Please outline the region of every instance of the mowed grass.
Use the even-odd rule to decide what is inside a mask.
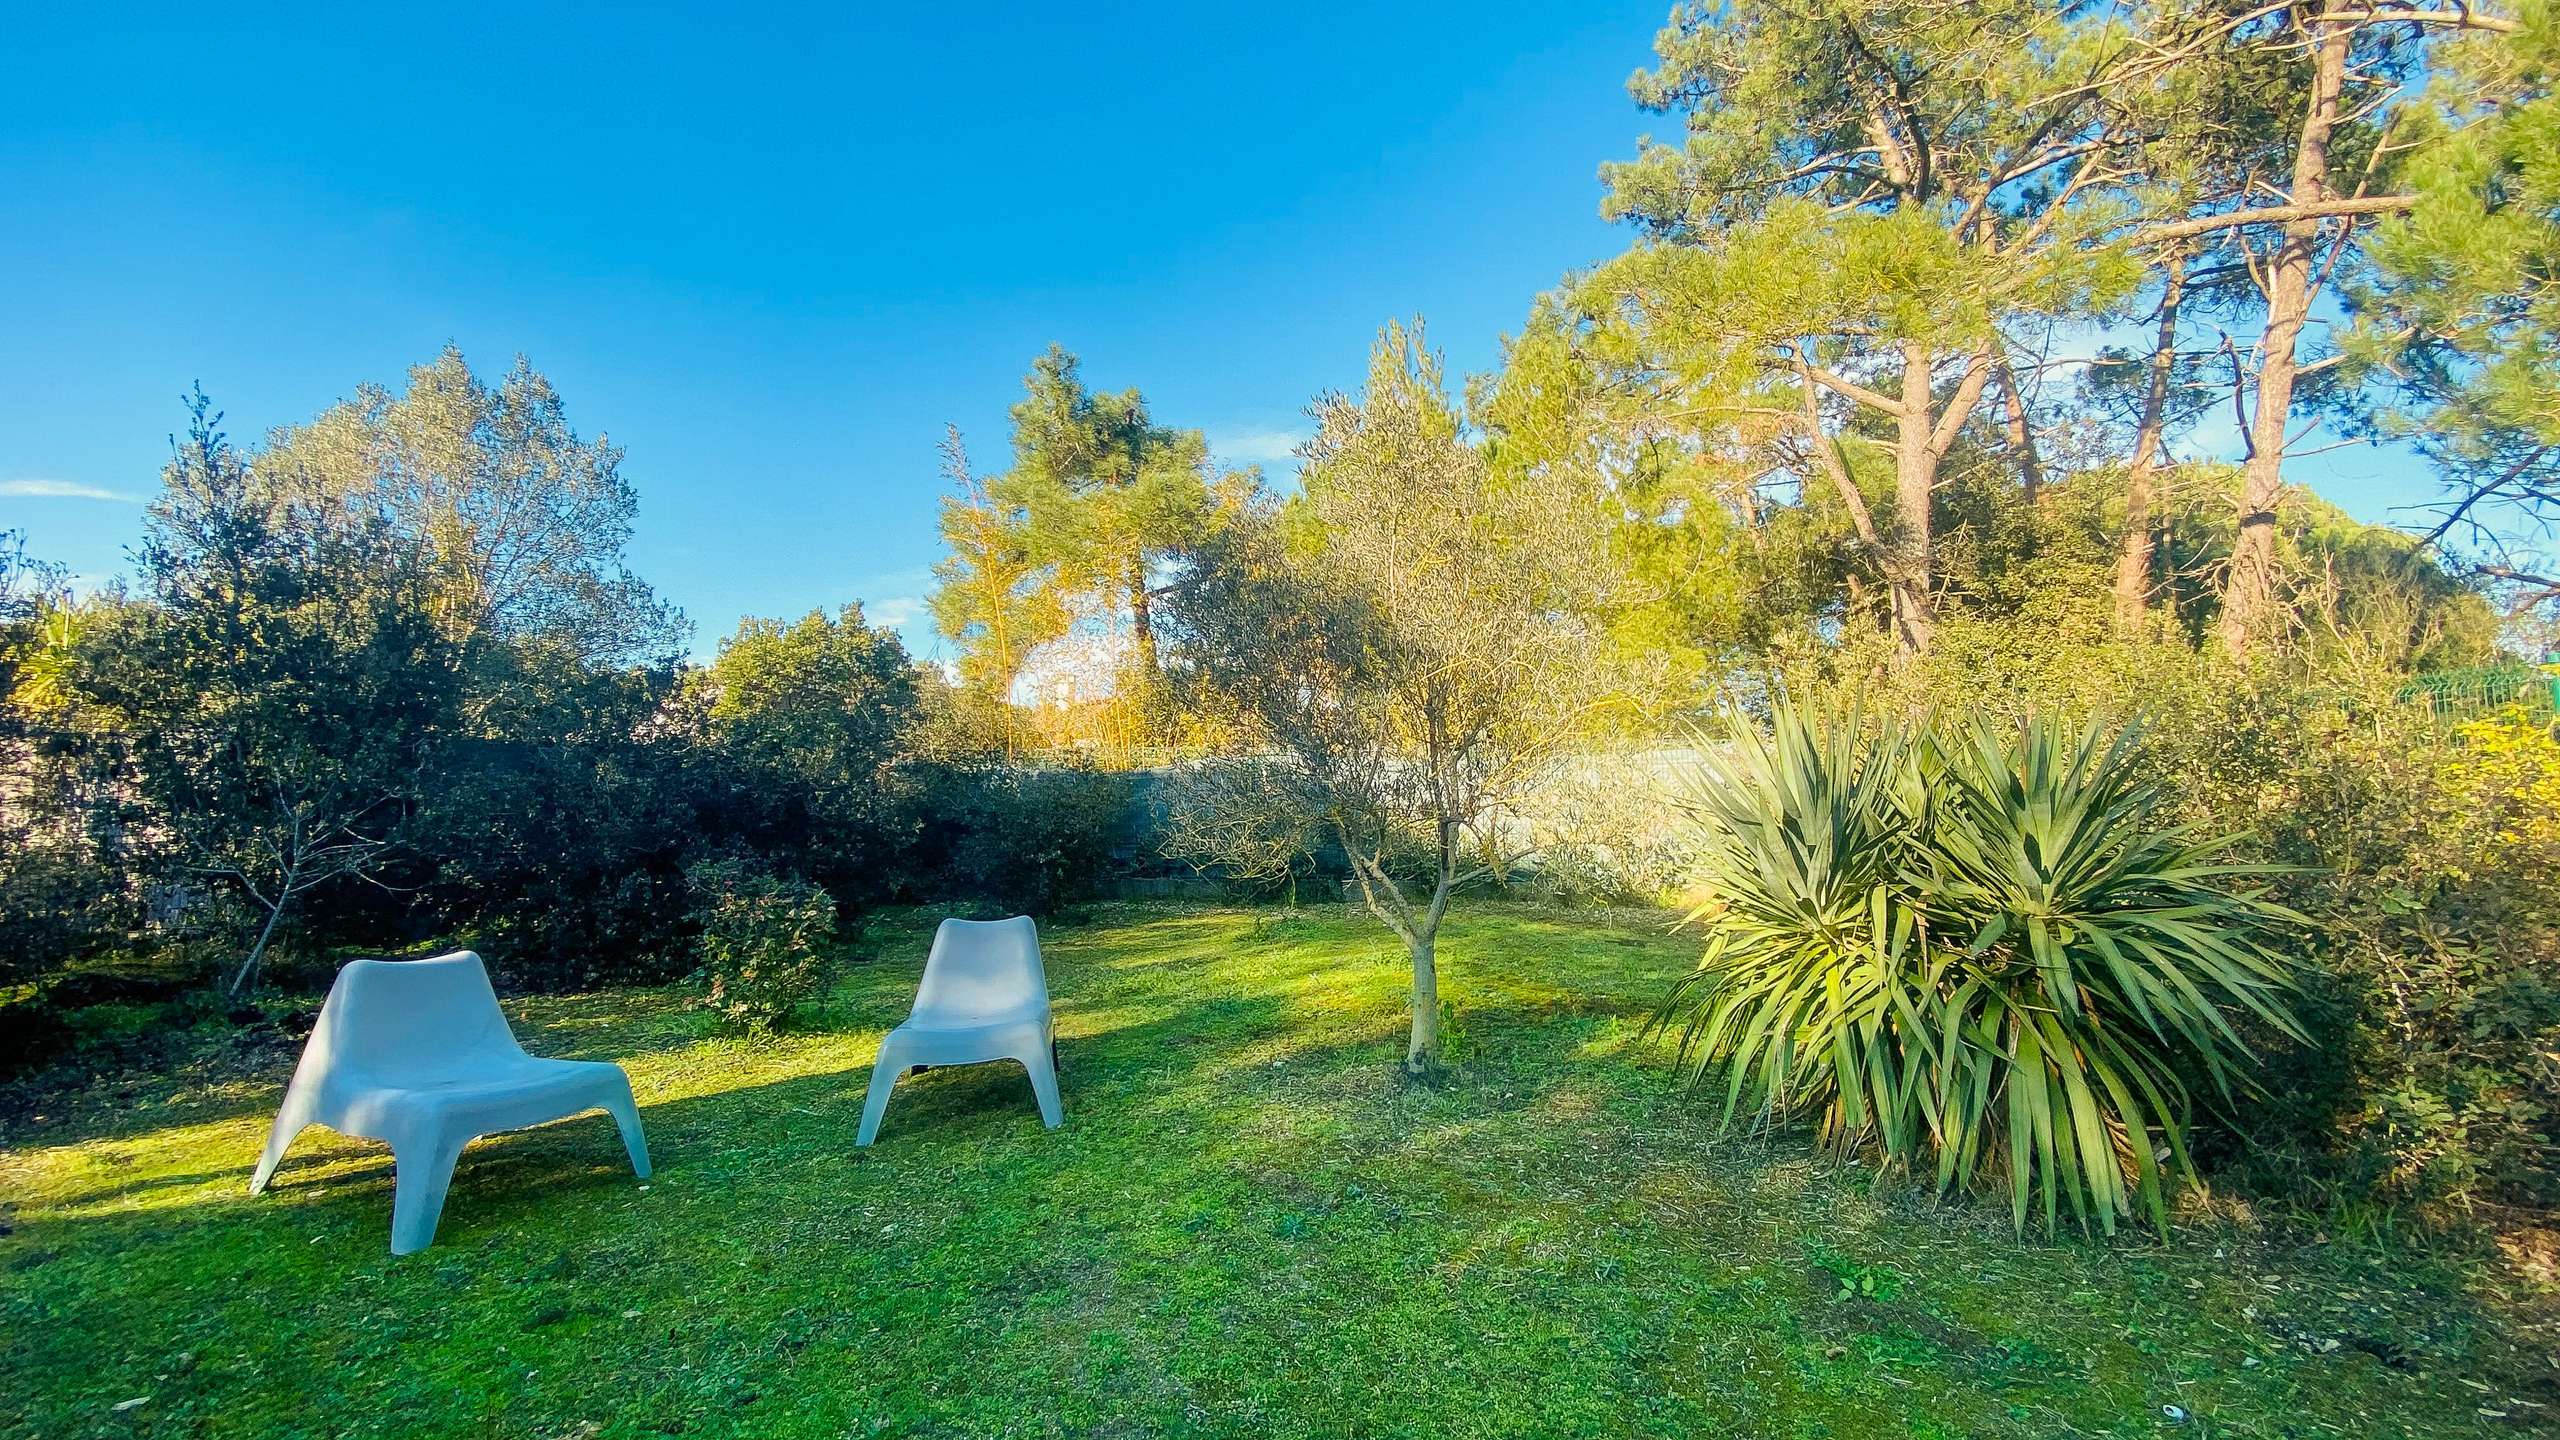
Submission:
[[[674,990],[507,1002],[530,1049],[625,1063],[639,1093],[659,1171],[638,1183],[600,1115],[483,1141],[465,1153],[434,1249],[400,1261],[387,1255],[390,1159],[378,1146],[311,1131],[264,1198],[244,1186],[291,1057],[254,1082],[139,1084],[51,1100],[0,1156],[0,1432],[30,1436],[2065,1436],[2379,1436],[2553,1433],[2552,1364],[2467,1290],[2462,1268],[2323,1245],[2278,1246],[2222,1222],[2187,1226],[2170,1242],[2013,1239],[1997,1213],[1874,1190],[1863,1173],[1815,1165],[1802,1136],[1725,1140],[1639,1035],[1644,1011],[1695,950],[1654,916],[1479,909],[1455,918],[1443,952],[1458,1068],[1440,1087],[1400,1081],[1403,971],[1393,942],[1354,914],[1127,908],[1044,931],[1065,1056],[1067,1125],[1044,1132],[1017,1067],[943,1069],[903,1083],[875,1149],[851,1147],[872,1053],[913,992],[929,921],[904,917],[799,1032],[756,1044],[722,1036]]]

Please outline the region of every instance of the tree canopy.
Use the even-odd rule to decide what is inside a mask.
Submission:
[[[1077,357],[1055,345],[1035,360],[1012,412],[1012,466],[997,476],[972,475],[956,432],[945,443],[945,471],[954,491],[942,505],[942,530],[948,553],[937,571],[936,620],[942,634],[961,644],[961,678],[983,705],[1006,701],[1034,651],[1081,625],[1119,642],[1099,651],[1119,656],[1106,687],[1142,710],[1156,710],[1161,672],[1155,607],[1187,547],[1254,494],[1259,475],[1215,468],[1202,433],[1156,423],[1140,391],[1100,392],[1086,385]]]
[[[1439,1061],[1435,938],[1455,892],[1470,876],[1498,869],[1517,838],[1503,828],[1507,811],[1560,755],[1630,722],[1636,668],[1611,640],[1603,619],[1626,582],[1589,496],[1570,487],[1503,481],[1490,472],[1444,389],[1441,364],[1416,331],[1390,325],[1373,351],[1363,392],[1320,399],[1300,495],[1277,507],[1261,507],[1205,538],[1170,597],[1177,662],[1193,701],[1237,725],[1244,753],[1187,788],[1181,833],[1200,860],[1265,867],[1273,850],[1319,834],[1338,847],[1367,906],[1407,947],[1414,978],[1408,1066],[1425,1070]]]
[[[346,514],[352,523],[380,523],[425,553],[439,577],[435,604],[440,623],[456,638],[556,646],[582,661],[616,662],[662,657],[679,648],[682,619],[627,570],[623,555],[637,508],[637,494],[621,472],[622,451],[601,436],[590,441],[577,435],[551,382],[520,356],[494,387],[475,374],[457,348],[450,347],[410,370],[405,392],[370,384],[307,423],[277,430],[253,464],[262,484],[280,495],[299,495]]]

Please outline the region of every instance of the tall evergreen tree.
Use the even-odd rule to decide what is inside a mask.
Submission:
[[[962,677],[985,700],[1005,700],[1032,651],[1086,618],[1125,628],[1130,642],[1115,685],[1151,706],[1161,678],[1155,610],[1172,565],[1221,513],[1232,513],[1258,486],[1258,475],[1214,469],[1203,434],[1157,424],[1139,391],[1097,392],[1086,386],[1077,357],[1053,345],[1025,376],[1025,396],[1011,408],[1013,466],[984,480],[969,472],[955,433],[945,444],[945,466],[956,492],[944,502],[941,527],[950,553],[937,572],[941,585],[933,605],[941,633],[963,644]]]
[[[1139,391],[1097,392],[1086,386],[1076,357],[1053,345],[1025,377],[1025,397],[1013,407],[1013,467],[989,486],[992,498],[1023,516],[1028,553],[1050,570],[1050,583],[1066,596],[1096,601],[1129,623],[1137,683],[1151,685],[1158,670],[1154,608],[1161,567],[1197,535],[1213,505],[1213,491],[1233,488],[1242,477],[1213,476],[1203,434],[1157,424]]]
[[[1636,222],[1645,243],[1572,287],[1575,303],[1594,323],[1591,349],[1670,411],[1782,419],[1796,431],[1791,452],[1840,502],[1885,583],[1890,627],[1906,653],[1928,645],[1937,607],[1931,509],[1943,462],[2008,361],[2004,329],[2039,320],[2095,315],[2137,282],[2130,259],[2096,241],[2120,217],[2126,146],[2103,99],[2114,72],[2133,52],[2115,21],[2061,0],[2001,0],[1988,6],[1922,7],[1891,0],[1831,0],[1815,6],[1730,0],[1681,6],[1655,43],[1660,63],[1631,82],[1640,104],[1684,117],[1683,144],[1648,144],[1635,161],[1605,167],[1609,214]],[[1859,478],[1871,462],[1890,468],[1891,503],[1879,514]]]
[[[2560,521],[2560,11],[2547,0],[2523,0],[2510,31],[2475,30],[2443,52],[2428,106],[2410,123],[2416,142],[2407,175],[2414,198],[2408,213],[2382,221],[2373,240],[2377,271],[2354,298],[2359,317],[2349,353],[2387,377],[2391,402],[2375,427],[2385,436],[2411,444],[2435,465],[2447,489],[2431,542],[2461,546],[2470,568],[2506,589],[2519,607],[2560,600],[2560,571],[2538,544]]]
[[[2342,354],[2304,358],[2319,308],[2340,278],[2357,274],[2374,218],[2404,213],[2416,198],[2397,184],[2413,106],[2405,82],[2425,69],[2427,50],[2446,34],[2512,31],[2516,22],[2472,6],[2298,0],[2278,5],[2161,6],[2145,21],[2135,70],[2154,88],[2209,97],[2187,133],[2146,136],[2147,166],[2189,182],[2169,189],[2175,208],[2154,193],[2152,220],[2129,238],[2138,248],[2183,255],[2191,241],[2214,245],[2256,292],[2260,322],[2245,373],[2231,385],[2245,420],[2235,539],[2221,591],[2220,637],[2230,653],[2247,655],[2274,624],[2279,610],[2277,527],[2285,499],[2283,464],[2295,439],[2301,386],[2312,376],[2337,370]],[[2196,148],[2215,153],[2219,163],[2193,166]],[[2119,571],[2128,581],[2134,561],[2131,538]],[[2196,278],[2181,279],[2192,303]]]
[[[1063,634],[1067,617],[1057,588],[1040,583],[1043,567],[1033,554],[1024,512],[999,500],[987,480],[973,473],[958,429],[951,427],[943,443],[944,472],[952,490],[941,499],[939,526],[946,553],[933,569],[938,584],[930,603],[938,633],[960,647],[956,669],[961,691],[977,712],[993,717],[1008,755],[1015,749],[1017,729],[1011,695],[1031,650]]]

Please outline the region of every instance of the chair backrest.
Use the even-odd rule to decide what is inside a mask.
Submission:
[[[477,1060],[520,1058],[523,1054],[506,1021],[480,956],[468,950],[421,960],[354,960],[340,970],[316,1026],[311,1046],[339,1068],[390,1083],[429,1081],[468,1072]]]
[[[914,1006],[915,1017],[929,1021],[961,1021],[1044,1010],[1049,1002],[1034,922],[1026,915],[990,922],[945,919],[937,929]]]

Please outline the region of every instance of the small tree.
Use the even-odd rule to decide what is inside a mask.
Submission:
[[[1194,859],[1267,864],[1275,838],[1314,828],[1340,846],[1364,903],[1406,946],[1413,971],[1409,1072],[1436,1067],[1440,1044],[1436,940],[1455,890],[1506,860],[1506,812],[1555,760],[1598,731],[1626,691],[1616,653],[1595,616],[1616,599],[1606,524],[1568,487],[1495,483],[1444,393],[1441,368],[1414,332],[1391,326],[1374,351],[1365,395],[1318,401],[1300,496],[1281,507],[1252,510],[1202,544],[1167,604],[1177,672],[1205,707],[1236,724],[1258,754],[1224,764],[1254,767],[1250,782],[1188,786],[1193,805],[1237,804],[1261,813],[1220,819],[1194,812],[1185,826]]]
[[[81,634],[72,688],[115,734],[148,828],[169,838],[187,869],[234,889],[264,916],[256,937],[228,984],[235,996],[249,988],[284,916],[306,893],[345,877],[370,877],[394,850],[417,797],[421,767],[457,719],[462,673],[457,643],[436,625],[429,602],[435,580],[421,556],[379,520],[347,523],[263,485],[226,441],[200,393],[137,556],[145,593]]]

